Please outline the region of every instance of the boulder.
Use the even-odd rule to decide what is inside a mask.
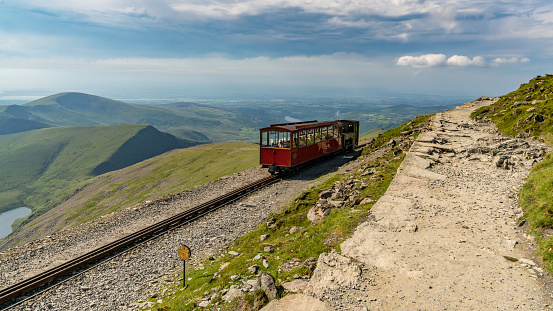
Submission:
[[[336,290],[343,286],[349,287],[354,286],[361,282],[361,278],[362,270],[359,264],[350,258],[341,255],[336,253],[322,253],[319,257],[317,266],[310,281],[304,291],[307,294],[311,294],[317,297],[322,295],[324,291]]]
[[[265,272],[260,272],[260,273],[257,278],[258,284],[259,282],[260,289],[264,291],[267,297],[271,300],[278,298],[278,293],[274,280],[272,276]]]
[[[319,194],[319,198],[323,199],[327,199],[331,197],[333,193],[333,190],[332,189],[328,189],[328,190],[323,191]]]
[[[228,302],[233,300],[237,298],[240,298],[244,296],[244,294],[242,290],[237,288],[232,288],[227,291],[227,293],[221,298],[225,301]]]
[[[307,215],[308,220],[312,223],[316,223],[320,221],[330,214],[330,206],[323,206],[319,204],[316,205],[310,209]]]

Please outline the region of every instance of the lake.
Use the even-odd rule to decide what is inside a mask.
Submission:
[[[25,207],[21,207],[4,212],[0,214],[0,239],[8,235],[12,232],[11,225],[16,219],[24,217],[31,213],[31,209]]]

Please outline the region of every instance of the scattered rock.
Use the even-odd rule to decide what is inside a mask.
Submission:
[[[262,236],[261,234],[259,241],[263,241],[269,238],[270,236],[270,234],[263,234]]]
[[[290,235],[291,234],[292,234],[303,229],[302,227],[294,226],[289,230]]]
[[[221,271],[227,267],[230,263],[231,262],[226,262],[222,264],[218,269],[218,271]]]
[[[253,265],[248,268],[248,272],[250,272],[252,274],[256,274],[258,270],[258,266],[259,267],[256,263],[255,265]]]
[[[238,256],[240,254],[238,252],[234,251],[230,251],[227,253],[234,256]]]
[[[304,261],[303,265],[309,269],[309,270],[313,271],[316,267],[317,262],[317,258],[315,257],[311,257]]]

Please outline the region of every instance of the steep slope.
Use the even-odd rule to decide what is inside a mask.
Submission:
[[[98,219],[101,216],[133,206],[139,203],[177,193],[217,179],[258,165],[258,155],[259,149],[257,145],[245,143],[217,143],[182,149],[173,150],[120,170],[110,172],[91,180],[66,200],[43,215],[31,221],[0,242],[0,249],[34,240],[77,225]]]
[[[99,127],[61,127],[42,129],[0,136],[0,183],[0,211],[20,206],[29,206],[34,212],[30,217],[35,217],[62,200],[78,188],[80,183],[102,172],[127,166],[176,148],[188,147],[195,143],[179,140],[167,133],[162,133],[148,125],[115,125]]]
[[[149,124],[162,131],[168,132],[180,138],[205,142],[211,140],[216,141],[244,139],[251,140],[255,137],[252,132],[244,137],[237,135],[245,127],[258,127],[253,122],[241,117],[232,111],[203,105],[188,103],[179,103],[167,105],[147,105],[131,104],[102,97],[80,93],[59,93],[26,104],[18,107],[19,118],[43,122],[60,126],[95,126],[119,124]]]

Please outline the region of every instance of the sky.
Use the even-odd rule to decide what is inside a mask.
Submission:
[[[369,93],[380,91],[439,95],[496,96],[508,93],[535,76],[553,72],[553,1],[526,0],[295,0],[0,0],[0,92],[11,95],[33,90],[48,92],[77,91],[99,95],[138,94],[210,95],[272,93]]]

